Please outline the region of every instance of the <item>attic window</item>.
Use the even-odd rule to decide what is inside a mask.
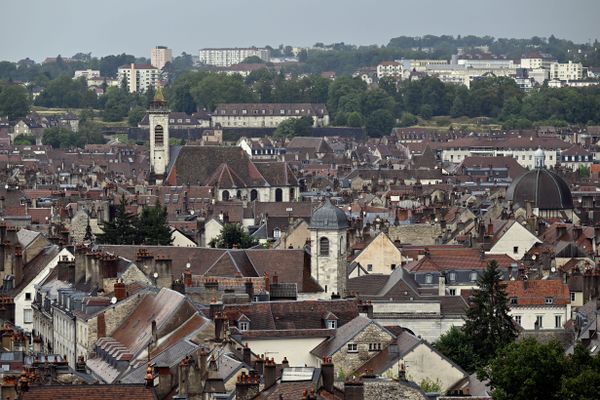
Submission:
[[[478,276],[477,272],[471,272],[470,275],[470,280],[473,281],[473,282],[477,280]]]
[[[273,237],[276,239],[280,238],[281,234],[281,232],[279,228],[275,228],[273,232]]]
[[[546,297],[545,300],[545,304],[553,304],[553,297]]]
[[[238,323],[238,329],[241,331],[248,331],[249,329],[249,322],[242,321]]]
[[[347,346],[347,352],[350,353],[357,353],[358,351],[357,344],[355,343],[348,343]]]
[[[513,254],[517,254],[519,251],[519,250],[518,246],[514,246],[513,249]]]
[[[425,277],[425,283],[429,283],[429,284],[433,282],[433,278],[432,274],[427,274]]]
[[[518,304],[518,300],[517,297],[512,297],[510,300],[510,304],[513,305],[514,305]]]
[[[326,325],[327,329],[336,329],[337,327],[337,321],[335,320],[326,320]]]
[[[456,281],[456,272],[450,272],[449,275],[449,280],[453,282]]]

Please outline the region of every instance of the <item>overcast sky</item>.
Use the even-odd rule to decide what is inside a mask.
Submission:
[[[581,42],[600,38],[600,0],[451,0],[233,0],[95,0],[0,0],[0,60],[15,61],[27,57],[40,61],[49,56],[71,56],[78,52],[91,52],[96,56],[126,52],[138,56],[149,57],[151,46],[166,45],[177,55],[184,51],[197,55],[198,48],[256,46],[287,44],[308,47],[317,42],[342,42],[356,44],[387,44],[390,38],[402,35],[417,36],[427,34],[468,34],[526,38],[533,36],[555,36]]]

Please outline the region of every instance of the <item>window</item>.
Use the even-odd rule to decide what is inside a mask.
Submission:
[[[553,304],[553,297],[546,297],[545,300],[545,304]]]
[[[369,343],[369,351],[381,351],[381,343]]]
[[[471,272],[470,275],[470,280],[474,282],[475,281],[477,281],[478,276],[477,272]]]
[[[431,283],[433,282],[433,278],[432,274],[427,274],[425,277],[425,282],[430,284]]]
[[[281,234],[281,232],[279,228],[275,228],[273,232],[273,236],[275,239],[280,238]]]
[[[543,327],[543,316],[538,316],[540,315],[536,316],[535,329],[542,329]]]
[[[456,289],[451,288],[450,290],[449,288],[449,295],[452,296],[456,296]]]
[[[515,315],[514,317],[514,321],[519,325],[521,325],[521,316],[519,315]]]
[[[347,352],[350,353],[354,353],[358,352],[358,348],[356,343],[348,343],[347,348]]]
[[[518,246],[514,246],[513,249],[513,254],[517,254],[519,251],[519,250]]]
[[[33,310],[31,309],[24,309],[24,323],[32,323],[33,321]]]
[[[512,297],[510,300],[510,304],[513,305],[515,305],[519,302],[518,301],[517,297]]]
[[[574,292],[570,292],[570,301],[573,302],[575,301],[576,297],[576,293]]]
[[[454,272],[450,272],[449,275],[449,280],[453,282],[454,281],[456,280],[456,273]]]
[[[561,315],[556,315],[555,318],[555,328],[562,328],[562,319]]]
[[[31,294],[30,292],[26,292],[25,295],[25,300],[27,301],[31,301]]]
[[[370,272],[373,270],[373,266],[372,264],[368,264],[367,267],[367,271]]]
[[[335,320],[327,320],[326,323],[327,329],[336,329],[337,327],[337,321]]]
[[[239,324],[238,326],[240,331],[248,331],[249,329],[249,323],[247,322],[239,322]]]
[[[155,136],[155,144],[158,145],[162,146],[164,142],[164,130],[162,126],[161,125],[157,125],[154,130]]]
[[[391,270],[395,270],[396,268],[396,264],[391,264]]]
[[[329,254],[329,241],[326,237],[322,237],[319,241],[319,255],[322,256],[328,256]]]

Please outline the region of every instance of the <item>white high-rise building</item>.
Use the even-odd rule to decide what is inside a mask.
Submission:
[[[583,68],[582,63],[573,63],[571,60],[567,63],[554,63],[550,65],[550,80],[557,80],[564,81],[579,80],[583,79]]]
[[[270,62],[270,51],[265,48],[259,48],[253,47],[251,48],[204,48],[199,51],[199,62],[204,64],[222,67],[228,67],[232,65],[241,63],[245,59],[252,56],[255,56],[266,62]]]
[[[125,78],[129,92],[133,93],[136,92],[145,92],[150,87],[156,87],[160,78],[160,70],[151,65],[145,64],[127,64],[118,68],[118,79],[121,83]]]
[[[172,50],[164,46],[157,46],[151,49],[151,65],[161,70],[163,69],[167,62],[172,62],[173,57],[172,56]]]

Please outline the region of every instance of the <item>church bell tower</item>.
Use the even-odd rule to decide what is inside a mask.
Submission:
[[[162,184],[166,173],[169,162],[169,111],[160,86],[158,85],[153,101],[150,104],[149,110],[150,158],[151,176],[155,177],[156,184]]]

